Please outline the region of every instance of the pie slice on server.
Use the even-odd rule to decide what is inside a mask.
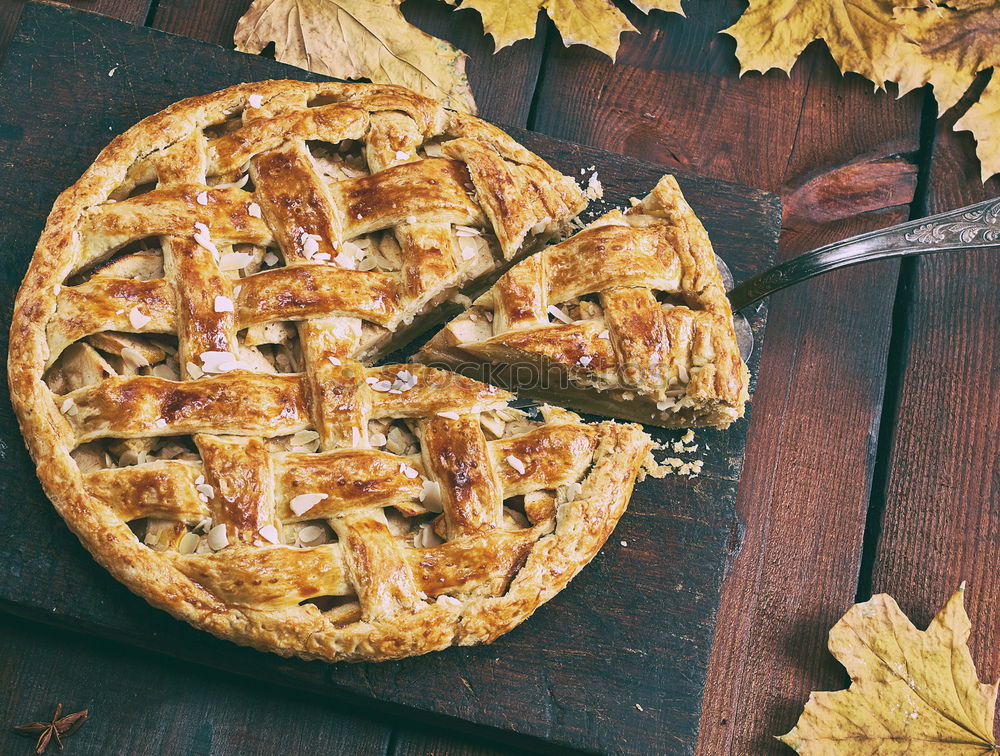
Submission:
[[[673,176],[664,176],[649,195],[626,212],[610,211],[575,235],[516,264],[470,307],[431,339],[414,359],[423,363],[438,364],[518,390],[522,395],[578,410],[668,427],[705,426],[725,427],[743,415],[750,374],[739,353],[728,300],[707,233],[684,198]]]

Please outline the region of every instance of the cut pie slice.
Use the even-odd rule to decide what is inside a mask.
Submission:
[[[80,540],[112,574],[155,606],[234,642],[305,658],[380,660],[495,639],[557,593],[597,553],[622,513],[653,444],[640,427],[609,422],[587,425],[565,409],[545,408],[537,419],[506,407],[510,395],[495,387],[422,365],[366,366],[361,360],[384,350],[411,323],[431,316],[436,302],[522,253],[525,238],[553,232],[582,204],[573,184],[492,127],[396,87],[287,81],[246,84],[178,103],[119,136],[56,202],[17,298],[11,328],[9,376],[12,401],[45,492]]]
[[[668,427],[705,426],[725,427],[744,414],[749,373],[739,354],[730,307],[707,233],[683,197],[673,176],[664,176],[650,194],[626,212],[610,211],[575,235],[520,262],[502,276],[492,288],[430,340],[414,359],[430,364],[438,364],[518,390],[522,395],[584,411]]]

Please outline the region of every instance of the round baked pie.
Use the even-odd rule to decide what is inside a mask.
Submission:
[[[9,363],[11,397],[46,494],[84,545],[114,576],[152,604],[219,636],[285,655],[336,660],[388,659],[491,640],[523,620],[563,587],[597,553],[623,511],[652,443],[637,425],[583,423],[571,412],[545,407],[536,418],[509,408],[506,391],[424,365],[370,365],[380,355],[489,281],[563,227],[585,204],[576,185],[494,127],[397,87],[276,81],[246,84],[177,103],[118,136],[55,203],[15,303]]]

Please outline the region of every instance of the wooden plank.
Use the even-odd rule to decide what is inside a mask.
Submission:
[[[146,17],[152,0],[92,0],[87,2],[79,2],[75,4],[89,11],[120,19],[132,23],[142,23]],[[5,0],[0,6],[0,56],[6,50],[26,0]],[[40,0],[46,2],[51,2],[51,0]],[[60,5],[63,3],[52,3]]]
[[[1000,256],[995,249],[923,257],[913,260],[907,288],[906,330],[901,340],[899,363],[905,365],[898,383],[895,430],[888,459],[881,532],[873,566],[871,592],[889,592],[918,626],[925,626],[963,580],[968,582],[964,601],[974,624],[970,642],[981,680],[992,682],[1000,676],[1000,490],[1000,403],[1000,309],[996,303],[1000,284]],[[925,210],[930,214],[1000,196],[1000,179],[982,185],[971,135],[950,130],[964,108],[960,107],[938,122]]]
[[[454,9],[438,0],[411,0],[402,7],[405,16],[422,30],[447,40],[469,54],[467,71],[482,117],[494,121],[519,126],[526,124],[543,50],[543,20],[539,18],[539,37],[534,40],[521,42],[493,56],[491,40],[484,36],[479,14],[468,11],[456,14]],[[249,4],[228,2],[224,0],[159,0],[150,25],[155,28],[232,48],[235,25]]]
[[[839,687],[843,673],[824,650],[827,630],[854,600],[881,404],[898,265],[887,262],[815,280],[772,297],[768,345],[756,394],[746,469],[737,505],[743,524],[742,549],[733,540],[732,571],[724,587],[705,696],[698,754],[782,753],[770,736],[789,730],[810,690]],[[780,73],[739,77],[733,41],[715,33],[734,21],[745,6],[733,0],[706,12],[690,6],[690,21],[666,14],[629,14],[643,36],[626,35],[616,67],[594,51],[568,51],[553,43],[542,72],[536,130],[780,192],[785,208],[781,254],[785,258],[838,238],[905,219],[917,177],[912,154],[918,150],[920,95],[898,101],[871,93],[869,85],[856,77],[841,78],[821,50],[810,49],[788,78]]]
[[[647,480],[637,488],[632,505],[611,542],[571,585],[525,624],[490,647],[463,648],[394,663],[349,666],[298,663],[242,649],[193,630],[142,604],[96,566],[61,524],[40,493],[9,409],[0,416],[0,440],[5,446],[2,507],[15,507],[19,528],[0,544],[0,600],[8,609],[122,639],[169,654],[341,699],[366,699],[426,719],[432,712],[457,727],[460,719],[517,734],[558,744],[608,752],[640,752],[669,743],[673,753],[693,752],[697,714],[726,549],[735,527],[734,500],[747,424],[743,421],[724,433],[699,431],[697,440],[707,449],[705,473],[698,479]],[[150,30],[137,30],[96,16],[38,6],[25,11],[27,27],[17,36],[3,67],[0,106],[6,122],[0,129],[0,231],[7,263],[0,271],[0,296],[9,303],[56,192],[74,180],[113,133],[185,95],[211,91],[235,81],[293,75],[296,71],[259,57],[229,54],[211,46]],[[678,179],[722,254],[742,276],[764,267],[772,257],[777,235],[778,207],[774,196],[728,183],[679,173]],[[595,203],[595,213],[649,188],[665,170],[661,166],[516,131],[558,167],[575,172],[593,165],[606,180],[607,203]],[[22,96],[28,74],[47,88],[26,101]],[[73,122],[73,131],[51,129],[40,135],[33,124]],[[66,28],[73,28],[75,46],[58,42]],[[113,60],[119,66],[115,77],[105,75]],[[167,72],[161,68],[163,59],[176,62]],[[59,75],[73,69],[76,78]]]
[[[4,650],[0,673],[0,686],[5,692],[0,731],[0,752],[7,754],[31,753],[31,741],[14,733],[10,726],[50,718],[57,703],[63,703],[63,715],[89,708],[89,720],[66,743],[67,753],[118,754],[238,753],[276,754],[313,753],[386,754],[390,743],[390,727],[355,715],[338,711],[322,698],[263,686],[249,686],[243,678],[229,673],[208,671],[196,665],[188,665],[108,640],[86,638],[0,615],[0,645]]]

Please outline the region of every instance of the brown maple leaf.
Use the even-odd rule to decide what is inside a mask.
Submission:
[[[402,0],[255,0],[237,24],[234,36],[236,50],[258,54],[272,41],[275,45],[275,57],[279,61],[340,79],[367,78],[374,82],[401,85],[434,99],[453,109],[475,113],[476,107],[465,72],[466,55],[448,43],[423,32],[406,21],[399,9]]]
[[[17,733],[24,735],[40,734],[36,743],[36,753],[43,754],[54,737],[59,749],[63,749],[62,737],[68,737],[81,727],[88,718],[89,710],[84,710],[61,717],[62,703],[57,705],[51,721],[47,722],[36,722],[12,727]]]

